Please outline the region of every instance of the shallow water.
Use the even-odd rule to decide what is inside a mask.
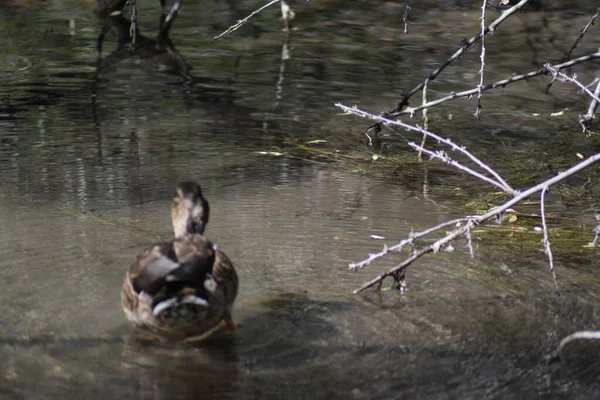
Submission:
[[[264,14],[229,38],[214,44],[211,38],[258,6],[256,2],[188,2],[170,36],[191,70],[168,71],[174,59],[152,50],[129,57],[117,52],[115,35],[106,35],[103,62],[98,69],[93,54],[100,25],[90,4],[72,1],[12,3],[0,7],[0,44],[7,50],[1,61],[0,208],[0,398],[87,398],[185,399],[190,398],[344,398],[510,399],[537,398],[594,399],[599,395],[597,376],[577,364],[545,361],[564,336],[574,330],[597,328],[599,278],[592,250],[581,250],[578,258],[556,255],[562,295],[558,298],[542,252],[507,250],[483,241],[472,261],[463,242],[455,243],[456,251],[423,258],[408,271],[408,292],[386,291],[351,295],[352,290],[401,259],[401,254],[354,273],[346,265],[405,237],[411,230],[431,226],[468,212],[456,189],[470,186],[469,180],[440,169],[411,168],[391,174],[367,174],[360,164],[340,165],[316,157],[296,156],[295,145],[326,137],[362,146],[364,121],[340,116],[331,104],[340,101],[378,111],[394,106],[400,90],[413,88],[429,70],[477,26],[477,7],[449,1],[442,10],[430,4],[414,5],[411,36],[403,37],[389,19],[400,18],[404,8],[394,3],[316,1],[298,6],[289,61],[280,62],[284,36],[275,12]],[[233,337],[216,337],[198,346],[170,347],[140,338],[123,317],[119,296],[121,280],[133,257],[148,244],[170,236],[169,207],[174,185],[184,179],[198,179],[212,208],[208,234],[235,262],[242,283],[234,317],[241,327]],[[549,134],[574,125],[576,111],[561,120],[546,117],[559,107],[586,108],[576,93],[565,85],[556,85],[548,96],[536,90],[545,83],[535,82],[487,97],[482,119],[472,120],[473,102],[450,103],[437,118],[439,132],[466,141],[489,161],[511,156],[537,160],[535,150],[561,139]],[[510,49],[516,57],[490,72],[490,80],[539,67],[538,56],[573,40],[589,16],[530,12],[509,23],[510,40],[498,34],[490,39],[490,64]],[[531,33],[529,42],[515,40],[543,19],[570,25],[573,36],[547,39]],[[155,29],[159,2],[140,1],[140,32],[150,38]],[[448,74],[438,79],[431,93],[442,94],[459,82],[470,88],[475,77]],[[403,142],[385,133],[386,147],[399,152]],[[455,70],[478,70],[475,56]],[[596,72],[589,64],[580,71],[580,78]],[[453,33],[438,21],[455,21]],[[598,38],[585,43],[595,51]]]

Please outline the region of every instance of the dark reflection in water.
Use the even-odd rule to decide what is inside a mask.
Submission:
[[[127,14],[110,17],[103,26],[86,2],[10,2],[0,5],[0,42],[8,55],[0,60],[0,328],[0,395],[1,399],[95,398],[188,399],[194,398],[363,399],[414,398],[437,399],[515,399],[532,398],[597,399],[599,390],[594,360],[583,363],[576,350],[597,355],[594,344],[575,342],[563,362],[546,362],[562,337],[575,330],[597,328],[599,317],[597,262],[585,248],[574,257],[556,257],[562,295],[559,299],[541,254],[502,249],[485,242],[471,261],[457,242],[457,251],[429,257],[410,269],[408,293],[387,292],[350,296],[350,290],[399,260],[402,254],[353,274],[345,266],[423,226],[430,226],[464,213],[464,204],[455,200],[455,188],[470,187],[469,181],[446,171],[404,166],[391,181],[362,174],[362,163],[378,163],[370,158],[340,167],[292,157],[288,149],[318,138],[362,145],[361,123],[336,116],[332,103],[340,101],[378,111],[396,104],[400,90],[411,88],[463,38],[478,30],[478,8],[468,1],[413,2],[411,36],[401,36],[402,3],[310,2],[297,9],[296,29],[287,39],[277,18],[267,13],[225,40],[213,44],[212,37],[257,7],[256,1],[187,1],[168,38],[155,38],[159,1],[139,1],[138,48],[129,47]],[[195,346],[171,347],[138,336],[126,322],[119,305],[120,284],[128,264],[146,244],[171,237],[168,210],[175,182],[195,178],[202,184],[213,213],[208,235],[226,250],[240,272],[241,290],[234,316],[241,327],[233,337],[217,337]],[[542,152],[548,137],[572,122],[545,117],[559,106],[581,110],[581,98],[568,87],[556,85],[549,95],[531,88],[546,83],[532,82],[486,97],[483,117],[473,121],[463,102],[450,104],[439,115],[437,129],[488,159]],[[572,3],[570,15],[528,9],[488,40],[489,65],[504,59],[485,74],[490,81],[539,66],[537,58],[569,46],[590,17],[574,11],[596,5]],[[436,79],[431,95],[474,85],[478,78],[450,72]],[[574,28],[550,42],[541,26],[567,23]],[[401,154],[404,144],[396,137],[381,137],[390,150]],[[477,71],[479,57],[465,58],[460,71]],[[94,52],[104,25],[102,55],[98,61]],[[589,35],[584,44],[596,51],[599,37]],[[595,65],[582,67],[580,77],[597,73]],[[451,116],[453,133],[444,119]]]

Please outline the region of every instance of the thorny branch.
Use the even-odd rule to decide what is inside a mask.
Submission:
[[[552,78],[570,82],[577,86],[590,97],[592,98],[587,114],[584,116],[580,116],[580,124],[582,125],[583,131],[587,133],[594,117],[595,111],[600,100],[600,81],[597,77],[590,85],[586,86],[577,80],[575,75],[571,77],[555,69],[550,65],[548,64],[543,67],[554,77]],[[591,92],[588,87],[594,85],[596,82],[597,84],[594,92]]]
[[[495,178],[491,178],[463,166],[452,160],[443,152],[432,152],[413,143],[409,145],[418,150],[423,151],[435,158],[441,159],[489,183],[502,188],[506,192],[514,195],[512,199],[480,216],[466,217],[446,222],[437,226],[418,233],[411,233],[408,238],[402,240],[395,245],[390,247],[385,246],[381,252],[370,254],[368,258],[361,261],[349,264],[349,268],[354,270],[362,268],[369,264],[373,261],[386,255],[391,252],[399,251],[407,245],[412,245],[415,240],[428,235],[450,225],[461,225],[445,236],[431,244],[411,253],[402,263],[364,284],[353,293],[358,293],[370,287],[381,284],[385,278],[391,276],[397,281],[399,276],[403,276],[405,269],[415,260],[425,254],[438,251],[456,238],[465,235],[470,239],[470,232],[472,228],[499,215],[509,208],[537,192],[542,191],[542,217],[544,213],[543,205],[545,192],[552,185],[574,174],[600,160],[600,153],[595,155],[546,181],[521,192],[514,190],[491,168],[482,162],[463,147],[455,144],[449,140],[419,127],[367,113],[355,107],[349,107],[339,104],[335,104],[347,113],[374,120],[384,124],[398,126],[410,131],[415,131],[431,137],[439,142],[450,146],[452,150],[460,152]],[[552,257],[545,218],[543,216],[544,233],[544,246],[550,262],[550,269],[556,281]],[[468,244],[471,253],[472,245]]]
[[[600,153],[596,154],[547,180],[524,191],[503,204],[490,210],[486,213],[482,215],[462,218],[446,222],[437,226],[418,233],[413,233],[406,239],[404,239],[392,247],[386,247],[378,253],[370,254],[368,258],[360,262],[348,264],[350,269],[354,269],[361,268],[369,264],[373,261],[393,251],[398,251],[408,244],[411,244],[417,238],[423,237],[450,225],[454,225],[464,222],[464,224],[450,232],[433,243],[413,253],[401,263],[358,288],[353,293],[359,293],[383,281],[386,277],[393,276],[405,269],[414,261],[425,254],[438,251],[452,241],[452,240],[465,234],[474,227],[495,217],[514,205],[522,201],[535,193],[539,192],[571,176],[597,162],[600,161]]]
[[[563,62],[569,59],[571,55],[572,52],[578,47],[579,43],[586,33],[590,26],[595,24],[594,23],[595,19],[600,15],[600,7],[599,7],[588,23],[583,29],[571,48],[563,59]]]

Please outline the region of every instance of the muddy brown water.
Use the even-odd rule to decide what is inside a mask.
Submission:
[[[427,174],[423,168],[374,175],[356,164],[325,163],[320,157],[292,157],[293,144],[336,136],[364,148],[363,121],[341,116],[332,105],[338,101],[380,111],[395,105],[399,90],[411,88],[478,26],[477,8],[457,1],[413,6],[410,36],[401,36],[401,3],[315,1],[297,6],[289,60],[281,64],[283,35],[275,9],[216,45],[211,38],[258,6],[256,2],[187,1],[175,24],[171,37],[182,58],[175,60],[152,46],[134,55],[118,48],[114,33],[106,35],[103,63],[96,65],[94,51],[100,26],[89,3],[76,1],[8,2],[0,6],[1,79],[0,104],[0,399],[138,398],[143,399],[241,398],[290,399],[382,399],[401,398],[454,399],[597,398],[600,394],[595,370],[573,363],[546,361],[563,337],[574,330],[598,328],[600,278],[594,257],[556,258],[562,296],[557,297],[543,254],[482,244],[472,260],[463,241],[455,243],[455,252],[426,257],[409,269],[407,292],[387,291],[351,295],[352,290],[402,258],[384,260],[354,274],[346,266],[418,230],[467,213],[464,199],[456,199],[457,188],[473,181],[442,169]],[[136,253],[154,241],[170,238],[169,207],[174,184],[187,178],[200,181],[213,212],[207,233],[236,263],[242,283],[234,317],[241,327],[233,337],[217,337],[197,346],[174,347],[139,339],[122,314],[118,295],[123,274]],[[474,152],[494,161],[523,153],[535,162],[538,148],[560,141],[560,129],[571,129],[586,104],[569,86],[557,85],[549,95],[542,94],[545,82],[533,82],[488,96],[482,119],[473,120],[474,102],[451,103],[436,115],[439,132],[468,142]],[[589,17],[581,6],[560,11],[523,13],[489,40],[489,80],[537,68],[546,55],[569,47]],[[478,58],[474,55],[432,86],[432,96],[475,83]],[[150,38],[156,29],[158,2],[140,1],[140,33]],[[391,151],[402,152],[403,141],[386,133],[383,137]],[[543,20],[570,33],[548,39]],[[549,113],[565,107],[574,110],[561,119],[548,118]],[[581,77],[597,74],[598,63],[581,68]],[[589,38],[581,51],[598,48],[598,36]],[[122,28],[120,20],[113,20],[113,33]]]

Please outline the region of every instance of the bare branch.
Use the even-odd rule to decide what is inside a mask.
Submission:
[[[499,215],[504,211],[535,193],[544,190],[589,166],[600,161],[600,153],[596,154],[547,180],[522,192],[500,206],[493,208],[483,215],[463,218],[450,221],[416,234],[411,234],[409,238],[405,239],[393,246],[384,248],[381,252],[369,255],[369,258],[358,263],[353,263],[349,264],[349,269],[355,269],[359,267],[363,267],[373,261],[414,241],[415,238],[424,236],[449,225],[454,223],[467,221],[464,225],[450,232],[435,242],[413,253],[399,265],[385,272],[374,279],[364,284],[358,289],[354,291],[355,294],[382,282],[386,277],[396,275],[403,271],[415,260],[425,254],[436,251],[445,246],[452,240],[463,235],[472,228]]]
[[[593,25],[595,20],[600,14],[600,6],[585,27],[582,30],[580,34],[571,48],[563,59],[563,62],[569,59],[573,50],[575,50],[578,46],[580,41],[584,36],[591,25]]]
[[[403,100],[396,106],[396,108],[388,112],[388,117],[392,117],[396,115],[396,113],[400,111],[402,106],[410,97],[423,88],[428,82],[433,80],[448,66],[454,61],[461,57],[462,54],[473,47],[476,42],[482,37],[480,31],[476,35],[463,42],[463,45],[450,57],[431,73],[425,80],[403,96]],[[493,33],[498,26],[510,16],[519,10],[528,3],[529,0],[521,0],[520,2],[503,12],[500,17],[490,24],[485,30],[485,34]]]
[[[428,125],[429,121],[428,114],[428,109],[423,109],[423,128],[428,131]],[[423,88],[422,95],[422,104],[426,104],[427,102],[427,92],[428,86],[426,83]],[[421,147],[424,148],[425,146],[427,135],[423,134],[421,143]],[[419,151],[417,155],[417,160],[420,162],[424,161],[423,160],[421,151]]]
[[[487,0],[482,0],[482,8],[480,20],[481,20],[481,42],[480,63],[480,67],[479,74],[480,78],[478,86],[477,106],[474,115],[476,118],[480,115],[482,107],[481,104],[482,94],[482,90],[484,79],[485,53],[485,13],[487,4]]]
[[[406,269],[411,263],[425,254],[439,251],[444,246],[450,243],[455,238],[460,236],[477,224],[474,220],[469,220],[465,225],[453,231],[437,241],[414,252],[400,264],[370,281],[364,284],[359,288],[353,291],[354,294],[360,293],[366,289],[382,282],[386,277],[395,275]]]
[[[474,252],[474,248],[473,248],[471,231],[469,228],[466,232],[467,245],[469,252],[470,255],[472,259],[475,257]]]
[[[130,28],[131,46],[135,46],[136,42],[137,28],[137,9],[136,5],[135,0],[128,0],[126,4],[130,6],[131,6],[131,12],[130,19],[131,23]]]
[[[242,20],[238,20],[237,23],[231,26],[226,30],[222,33],[214,37],[213,42],[219,40],[230,33],[238,29],[242,26],[252,17],[272,5],[279,2],[281,0],[273,0],[260,8],[254,11]]]
[[[391,114],[386,114],[387,118],[395,118],[402,115],[413,115],[417,112],[425,108],[429,108],[458,98],[469,97],[477,93],[480,88],[476,88],[457,93],[453,92],[449,95],[439,99],[419,106],[406,108],[405,110],[395,112]],[[543,68],[520,75],[516,75],[510,78],[502,80],[486,85],[481,88],[482,91],[503,87],[511,83],[532,78],[536,76],[546,74],[547,70],[544,66]],[[594,59],[600,58],[600,52],[596,52],[559,64],[554,65],[551,67],[558,70],[570,67],[574,65]]]

